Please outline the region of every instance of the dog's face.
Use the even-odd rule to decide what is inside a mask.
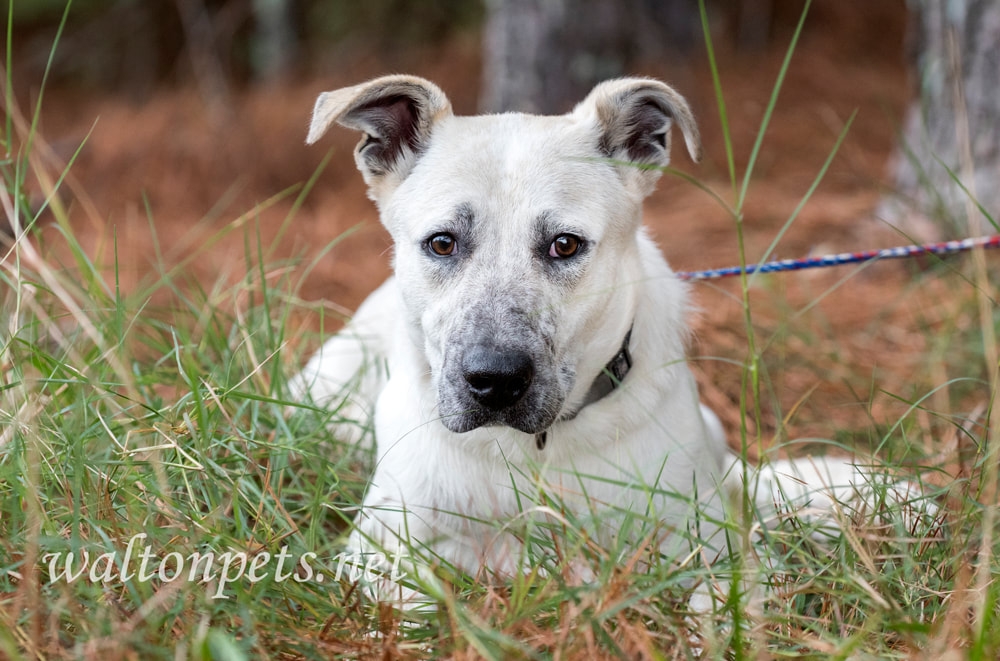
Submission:
[[[618,351],[636,308],[632,284],[639,276],[638,236],[641,204],[669,159],[671,123],[678,122],[693,158],[699,154],[698,134],[687,103],[665,84],[645,79],[616,80],[598,86],[572,113],[554,118],[515,114],[455,118],[445,95],[430,82],[413,77],[393,76],[319,96],[308,139],[313,143],[333,121],[366,132],[355,158],[395,242],[395,268],[411,335],[427,361],[442,423],[452,431],[463,432],[487,425],[504,425],[529,433],[540,433],[579,403],[607,361]]]

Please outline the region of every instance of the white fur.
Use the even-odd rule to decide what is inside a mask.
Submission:
[[[389,144],[407,108],[418,108],[413,119],[416,147],[403,146],[394,161],[375,158],[363,140],[356,158],[395,243],[394,275],[365,302],[348,327],[329,340],[293,382],[296,394],[327,406],[349,399],[342,413],[363,420],[372,415],[377,443],[377,464],[349,545],[363,553],[379,546],[391,554],[401,544],[418,546],[473,574],[484,568],[502,574],[517,572],[522,557],[520,540],[502,525],[529,516],[540,521],[558,514],[530,504],[542,488],[582,517],[597,511],[596,538],[615,535],[625,512],[649,512],[666,530],[688,528],[702,508],[701,541],[722,549],[721,537],[706,521],[725,514],[724,483],[737,483],[720,424],[710,411],[700,408],[695,381],[685,361],[689,293],[641,226],[641,200],[651,191],[659,174],[608,160],[641,160],[636,151],[652,145],[646,164],[667,165],[670,126],[680,124],[690,153],[696,157],[701,149],[696,128],[684,99],[662,83],[634,78],[602,84],[572,113],[557,118],[521,114],[453,117],[445,96],[431,83],[410,77],[389,77],[320,97],[311,130],[310,141],[318,139],[333,121],[361,130]],[[557,369],[566,368],[576,376],[561,396],[563,414],[575,409],[632,326],[631,353],[635,364],[618,390],[580,410],[574,419],[554,422],[547,430],[547,444],[539,451],[535,436],[508,426],[489,425],[456,434],[443,425],[438,405],[447,354],[456,339],[475,331],[467,312],[481,302],[513,292],[548,339],[548,355]],[[823,491],[847,498],[864,476],[845,461],[779,464],[765,471],[761,500],[802,502]],[[592,246],[585,267],[570,285],[555,284],[530,250],[539,215],[553,214]],[[446,223],[460,205],[474,210],[478,244],[463,266],[445,279],[430,273],[421,240]],[[652,143],[635,143],[628,117],[654,102],[668,108],[664,154]],[[402,94],[414,97],[411,107],[396,106],[390,123],[370,108]],[[663,535],[662,551],[677,555],[684,547],[682,535]],[[822,495],[820,505],[830,510],[833,501]]]

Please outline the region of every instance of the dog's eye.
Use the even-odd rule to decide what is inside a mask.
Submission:
[[[428,241],[428,246],[433,253],[442,256],[448,256],[454,253],[456,245],[456,241],[454,236],[448,233],[442,233],[432,236]]]
[[[582,242],[580,238],[571,234],[561,234],[556,237],[550,245],[548,253],[550,257],[561,259],[572,257],[578,252],[581,246]]]

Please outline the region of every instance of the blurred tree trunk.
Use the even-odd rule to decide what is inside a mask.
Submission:
[[[912,0],[911,45],[920,97],[911,106],[905,123],[903,141],[896,152],[895,181],[899,196],[886,201],[880,212],[882,216],[905,232],[921,239],[960,236],[974,228],[979,219],[971,218],[968,196],[951,176],[957,177],[993,218],[1000,220],[1000,42],[1000,3],[995,0]]]
[[[666,53],[686,50],[694,44],[701,29],[697,4],[692,0],[487,0],[488,13],[484,33],[484,84],[481,96],[481,109],[492,112],[511,110],[542,113],[565,112],[600,81],[624,74],[629,63],[638,57],[656,58]]]
[[[185,33],[186,49],[191,62],[191,68],[203,99],[216,122],[222,122],[232,111],[229,81],[217,41],[217,20],[204,0],[175,0]]]
[[[253,0],[254,31],[251,47],[251,59],[254,76],[260,80],[275,80],[287,74],[297,55],[297,38],[293,21],[293,0]]]

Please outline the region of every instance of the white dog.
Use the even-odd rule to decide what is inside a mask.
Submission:
[[[687,102],[667,84],[651,79],[620,79],[599,84],[572,112],[558,117],[513,114],[456,117],[445,94],[431,82],[411,76],[388,76],[318,97],[307,142],[316,142],[334,122],[364,133],[355,158],[395,245],[394,275],[363,304],[348,327],[328,341],[294,381],[295,392],[320,404],[345,406],[340,414],[356,420],[374,416],[378,463],[350,541],[355,550],[422,548],[468,572],[514,573],[523,562],[523,538],[501,526],[524,515],[543,517],[547,508],[532,508],[530,495],[546,489],[582,518],[592,517],[598,539],[614,534],[624,515],[640,513],[663,524],[662,552],[681,552],[698,511],[698,543],[708,548],[724,543],[710,522],[722,518],[727,501],[720,486],[733,464],[716,417],[699,405],[695,382],[684,358],[689,294],[641,225],[641,207],[669,161],[672,127],[677,126],[694,161],[700,159],[700,136]],[[843,496],[860,475],[846,460],[773,466],[763,499],[798,496],[836,486]]]

